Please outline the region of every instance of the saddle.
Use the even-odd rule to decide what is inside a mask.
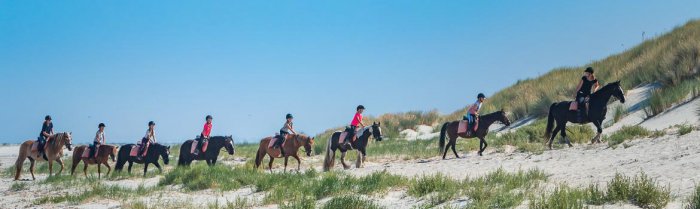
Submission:
[[[195,151],[197,147],[199,142],[197,140],[193,140],[193,142],[191,146],[190,154],[194,154]],[[202,152],[206,152],[208,145],[209,140],[204,140],[202,147],[201,153]]]
[[[475,122],[471,123],[471,124],[466,120],[460,120],[458,125],[458,129],[457,133],[459,134],[463,134],[468,132],[468,131],[471,126],[473,131],[474,130],[478,129],[478,119],[476,119]]]
[[[130,156],[133,157],[138,157],[139,152],[138,154],[140,147],[143,145],[132,145],[130,152]],[[144,151],[144,155],[147,155],[148,151],[148,147],[150,146],[146,146],[146,149]]]
[[[276,145],[280,145],[278,146],[282,147],[284,143],[282,139],[281,135],[277,134],[274,135],[276,136],[271,137],[271,139],[269,143],[268,144],[268,148],[272,148]],[[281,142],[283,144],[278,144]]]
[[[31,152],[38,152],[38,148],[40,143],[38,141],[37,143],[33,143],[33,145],[31,147]]]
[[[90,157],[89,154],[91,151],[91,150],[90,146],[87,146],[85,150],[83,152],[81,157],[84,158],[88,158]],[[100,145],[97,145],[95,148],[95,156],[94,154],[95,158],[98,154],[99,148]]]

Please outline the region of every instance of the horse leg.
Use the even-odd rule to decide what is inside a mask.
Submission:
[[[343,165],[344,169],[349,169],[350,167],[350,166],[346,164],[345,160],[346,152],[342,152],[341,150],[341,155],[340,160],[341,158],[341,164]]]
[[[573,147],[573,146],[570,141],[570,140],[566,135],[566,125],[565,122],[562,126],[561,134],[565,141],[569,147]]]
[[[32,176],[32,179],[35,180],[35,174],[34,176],[35,168],[35,160],[30,158],[30,172]],[[21,166],[17,169],[20,169],[21,171]]]
[[[112,169],[110,168],[112,167],[110,167],[108,162],[105,162],[104,164],[108,170],[108,173],[107,171],[106,176],[110,176],[108,175],[110,174]]]
[[[129,163],[128,168],[128,173],[131,174],[132,166],[133,166],[133,162],[131,161],[127,162]]]
[[[73,176],[74,172],[78,165],[78,163],[81,161],[76,162],[74,160],[71,166],[71,171],[70,175]]]
[[[293,155],[293,157],[297,160],[298,164],[298,168],[297,171],[300,172],[300,166],[301,162],[299,157],[297,155]]]
[[[366,159],[366,148],[362,148],[361,150],[360,148],[360,151],[362,155],[362,163],[364,163]]]
[[[480,139],[480,150],[478,154],[480,155],[478,156],[483,156],[482,154],[488,145],[484,138],[482,137],[478,138]]]
[[[597,129],[597,133],[595,137],[592,139],[591,144],[595,143],[593,142],[601,143],[600,139],[602,134],[602,122],[600,121],[597,121],[593,122]]]
[[[150,163],[146,162],[144,164],[144,171],[143,175],[145,178],[147,171],[147,169],[149,164]]]
[[[98,171],[98,179],[101,178],[101,164],[99,163],[97,163]]]
[[[53,161],[48,161],[49,175],[50,178],[52,175],[52,173]]]
[[[217,158],[215,158],[211,160],[212,164],[213,167],[216,163],[217,159]]]
[[[84,165],[84,169],[83,169],[85,177],[87,177],[87,175],[88,163],[84,161],[83,160]]]
[[[270,160],[268,164],[269,168],[269,171],[272,172],[272,169],[274,158],[271,154],[270,156]]]
[[[452,141],[451,143],[451,139],[450,142],[448,142],[444,149],[443,156],[443,161],[446,157],[446,154],[449,150],[449,146],[450,148]]]
[[[284,172],[286,173],[287,166],[288,164],[288,160],[289,156],[285,156],[284,159]]]
[[[356,169],[357,168],[361,168],[362,164],[363,160],[364,162],[363,157],[364,157],[361,151],[359,150],[357,150]]]
[[[559,124],[557,124],[547,144],[548,144],[549,149],[552,150],[552,144],[555,137],[557,136],[559,131],[561,131],[561,128]]]
[[[63,170],[64,170],[64,164],[61,158],[60,157],[55,161],[58,162],[61,167],[58,173],[57,174],[57,175],[61,175]]]
[[[461,158],[457,155],[459,154],[456,152],[456,139],[455,142],[451,143],[452,145],[451,144],[451,149],[456,157],[457,158]]]
[[[157,162],[152,163],[155,165],[153,166],[156,166],[157,169],[158,167],[159,173],[162,173],[162,169],[159,163]]]

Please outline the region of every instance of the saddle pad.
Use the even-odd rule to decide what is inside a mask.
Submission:
[[[464,120],[460,120],[459,122],[458,129],[458,134],[466,133],[468,128],[468,121]]]
[[[339,143],[341,143],[341,144],[345,142],[345,140],[347,137],[349,133],[345,131],[341,132],[341,133],[339,137]]]
[[[276,142],[278,140],[276,136],[275,137],[271,137],[271,139],[269,143],[268,144],[268,148],[272,148]]]
[[[193,140],[193,142],[191,148],[191,152],[189,153],[193,154],[195,152],[197,145],[198,147],[198,142],[197,140]],[[206,140],[202,146],[202,152],[206,152],[208,145],[208,139],[207,142]]]
[[[33,144],[31,148],[31,151],[34,152],[38,152],[38,147],[39,143],[37,142],[33,143]]]
[[[83,151],[82,155],[82,158],[88,158],[89,156],[90,151],[90,147],[85,147],[87,148]]]
[[[130,151],[130,156],[132,157],[136,157],[138,156],[138,152],[140,148],[141,145],[132,145],[132,147]],[[144,151],[144,155],[146,155],[148,151],[148,146],[146,146],[146,149]]]

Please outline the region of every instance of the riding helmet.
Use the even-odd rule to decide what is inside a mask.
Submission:
[[[98,126],[98,128],[102,127],[106,127],[104,123],[100,123]]]
[[[483,93],[479,93],[477,97],[478,99],[482,98],[486,98],[484,94]]]
[[[51,116],[50,115],[46,115],[45,118],[45,120],[52,120]]]
[[[366,108],[362,105],[359,105],[357,108],[357,110],[362,110],[360,109],[364,110]]]
[[[207,115],[205,119],[205,120],[212,119],[214,118],[210,115]]]
[[[155,122],[153,121],[149,121],[148,125],[151,126],[151,125],[155,125]]]
[[[286,115],[286,119],[290,119],[294,118],[292,114],[290,113]]]
[[[593,67],[587,67],[585,71],[583,72],[587,72],[593,74],[594,72],[594,71]]]

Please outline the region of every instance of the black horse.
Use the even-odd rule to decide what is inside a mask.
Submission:
[[[184,142],[180,149],[178,164],[179,166],[183,166],[190,165],[192,161],[197,160],[205,160],[207,164],[211,166],[215,165],[220,152],[221,148],[225,148],[230,156],[234,154],[234,144],[232,136],[212,136],[209,140],[206,152],[202,152],[198,155],[194,155],[190,153],[192,144],[194,140],[188,140]]]
[[[593,123],[597,129],[597,134],[591,141],[591,143],[600,142],[600,138],[602,133],[602,124],[606,116],[607,110],[607,105],[611,97],[613,96],[619,99],[621,103],[625,103],[624,92],[620,85],[620,81],[616,81],[605,86],[590,96],[589,105],[588,117],[583,119],[583,121],[578,121],[577,112],[569,110],[571,101],[566,101],[552,104],[549,111],[548,120],[545,137],[549,140],[548,143],[549,148],[552,149],[552,143],[558,131],[570,147],[572,146],[570,141],[566,135],[566,126],[567,122],[582,124]],[[554,129],[554,123],[556,120],[556,126]]]
[[[115,167],[115,171],[121,171],[123,168],[125,163],[129,162],[128,171],[130,174],[133,163],[144,164],[144,176],[146,175],[147,169],[149,164],[154,164],[162,173],[162,169],[159,163],[158,164],[159,157],[162,157],[165,165],[169,163],[170,146],[165,146],[157,143],[149,145],[146,156],[139,160],[138,157],[133,157],[129,155],[134,144],[129,144],[121,146],[119,151],[118,156],[117,162]]]
[[[339,139],[342,132],[338,131],[338,132],[333,133],[331,137],[327,143],[327,147],[326,152],[324,163],[324,171],[328,171],[334,166],[335,162],[335,153],[338,148],[341,152],[341,162],[344,168],[348,169],[350,166],[345,163],[344,158],[348,150],[356,149],[358,152],[358,156],[356,166],[358,169],[365,160],[366,154],[366,148],[368,144],[370,135],[374,137],[376,141],[381,141],[383,136],[382,135],[380,124],[375,122],[372,126],[368,126],[358,131],[358,138],[354,142],[350,142],[352,147],[343,146],[342,144],[339,144]]]

